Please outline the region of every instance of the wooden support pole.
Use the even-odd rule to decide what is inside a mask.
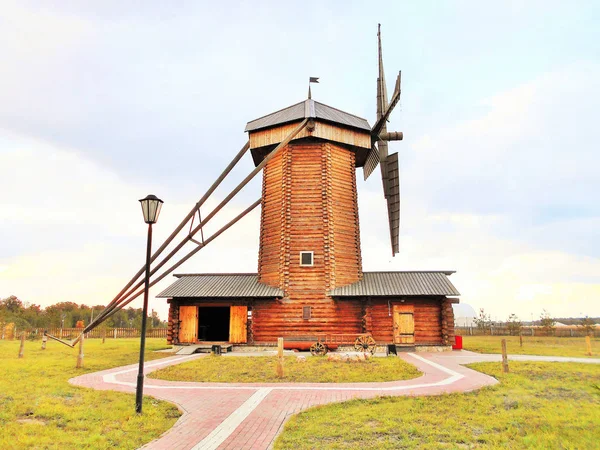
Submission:
[[[502,339],[501,343],[502,345],[502,364],[503,372],[505,373],[509,373],[508,360],[507,356],[506,339]]]
[[[42,337],[42,344],[41,349],[44,350],[46,349],[47,341],[48,339],[45,333],[44,333]]]
[[[83,362],[84,356],[84,335],[82,334],[79,340],[79,350],[77,358],[76,368],[83,368],[84,366]]]
[[[278,340],[277,359],[278,357],[277,368],[277,375],[279,378],[283,378],[284,376],[283,359],[284,339],[280,337]]]
[[[117,337],[117,330],[115,327],[113,330],[113,338],[116,339]]]
[[[20,350],[19,351],[18,358],[23,358],[24,356],[25,337],[25,332],[24,330],[21,334]]]
[[[587,352],[588,356],[592,356],[591,339],[590,335],[587,335],[586,338],[586,344]]]

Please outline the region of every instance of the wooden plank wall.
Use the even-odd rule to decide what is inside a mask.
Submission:
[[[312,132],[307,128],[301,131],[293,140],[302,139],[308,137],[313,137],[358,147],[369,149],[371,148],[371,140],[369,132],[352,129],[315,120],[315,128]],[[296,122],[253,132],[249,133],[250,148],[254,149],[281,142],[298,126],[299,122]]]
[[[404,304],[414,304],[415,344],[442,344],[442,330],[441,323],[442,317],[441,300],[436,298],[408,299]],[[377,342],[393,343],[393,303],[400,304],[400,299],[392,299],[390,301],[390,307],[388,311],[388,303],[387,299],[372,299],[369,301],[370,305],[366,312],[372,327],[366,330],[371,332]],[[392,315],[389,315],[390,310]]]

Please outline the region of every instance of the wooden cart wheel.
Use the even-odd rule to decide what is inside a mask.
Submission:
[[[376,348],[376,343],[372,336],[368,335],[363,336],[359,336],[356,340],[354,346],[356,351],[363,352],[369,352],[374,355]]]
[[[327,352],[327,348],[324,344],[320,342],[317,342],[310,346],[310,351],[313,356],[322,356],[326,354]]]

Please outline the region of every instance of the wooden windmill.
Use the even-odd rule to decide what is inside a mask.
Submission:
[[[377,121],[372,128],[366,120],[309,98],[296,104],[249,122],[245,128],[250,138],[224,171],[152,257],[151,286],[156,284],[259,205],[261,209],[260,242],[257,273],[215,274],[178,274],[178,280],[157,296],[169,299],[169,343],[190,343],[216,341],[238,344],[272,344],[277,338],[325,333],[338,335],[367,333],[379,341],[403,344],[448,345],[453,338],[452,301],[445,296],[459,294],[446,277],[452,272],[363,272],[358,214],[356,168],[363,167],[365,180],[380,164],[384,193],[387,203],[392,253],[398,253],[399,215],[399,174],[397,153],[388,154],[388,141],[402,139],[402,132],[388,132],[386,124],[400,97],[400,74],[397,78],[393,95],[388,102],[383,66],[380,29],[378,29]],[[195,239],[196,234],[255,176],[263,172],[262,194],[256,202],[211,236]],[[200,208],[249,149],[256,168],[208,214],[200,216]],[[143,267],[84,331],[88,332],[117,310],[127,305],[143,292]],[[168,268],[165,264],[186,246],[194,247]],[[183,237],[165,257],[160,255],[183,232]]]

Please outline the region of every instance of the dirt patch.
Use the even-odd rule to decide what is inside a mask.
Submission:
[[[47,421],[33,418],[23,418],[21,419],[17,419],[16,422],[24,424],[43,425],[43,426],[47,425]]]

